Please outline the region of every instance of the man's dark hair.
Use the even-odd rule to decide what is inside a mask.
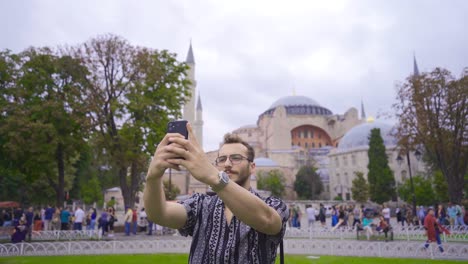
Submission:
[[[226,144],[233,144],[238,143],[244,145],[247,149],[247,157],[248,161],[253,162],[255,155],[255,153],[253,147],[242,139],[242,138],[235,134],[228,133],[224,135],[224,140],[223,145]]]

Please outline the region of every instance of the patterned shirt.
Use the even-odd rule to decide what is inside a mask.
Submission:
[[[282,200],[275,197],[264,198],[254,191],[249,191],[261,199],[269,206],[275,209],[281,217],[282,223],[282,229],[277,235],[268,235],[257,231],[243,223],[234,215],[229,225],[226,220],[224,202],[216,195],[210,195],[197,193],[180,203],[184,205],[187,211],[187,223],[178,231],[184,236],[193,236],[190,252],[189,263],[196,264],[266,264],[275,262],[277,248],[284,235],[289,215],[289,211],[286,205]]]

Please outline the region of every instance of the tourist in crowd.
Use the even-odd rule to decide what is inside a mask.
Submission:
[[[387,204],[388,203],[384,203],[382,207],[384,208],[382,209],[381,213],[383,217],[387,223],[388,224],[390,224],[391,213],[390,209]]]
[[[11,236],[11,242],[14,243],[20,243],[25,241],[26,239],[27,231],[28,233],[27,227],[25,224],[24,220],[20,219],[17,226],[14,227],[13,232]]]
[[[107,212],[108,210],[109,218],[108,224],[109,230],[108,236],[110,237],[113,237],[114,235],[114,223],[117,222],[117,217],[116,219],[115,211],[114,207],[108,207]]]
[[[331,216],[332,220],[331,218],[331,226],[333,227],[338,223],[339,213],[334,204],[332,207]]]
[[[362,227],[366,232],[367,241],[368,240],[370,240],[370,238],[373,234],[372,227],[373,220],[370,215],[371,214],[365,214],[362,221]]]
[[[44,218],[43,222],[44,226],[44,231],[47,231],[52,230],[52,226],[51,222],[52,222],[53,215],[55,212],[55,208],[54,208],[49,205],[48,204],[44,211]]]
[[[33,230],[36,231],[42,231],[43,229],[43,222],[41,216],[41,210],[36,210],[34,217],[34,226]]]
[[[125,230],[125,235],[128,236],[130,235],[131,227],[132,223],[133,213],[132,209],[129,207],[127,207],[127,208],[124,220]]]
[[[446,211],[442,203],[437,206],[437,212],[436,210],[435,215],[438,221],[441,225],[448,225],[449,223],[449,222],[446,218]]]
[[[69,230],[70,214],[68,207],[65,207],[60,213],[61,226],[61,230]]]
[[[30,207],[29,207],[27,211],[24,216],[25,216],[25,222],[27,230],[27,239],[30,243],[31,242],[33,225],[34,217],[34,210],[32,206]]]
[[[440,225],[435,217],[435,215],[434,211],[431,207],[428,211],[424,221],[424,227],[426,231],[427,240],[424,246],[426,249],[428,248],[430,243],[433,242],[437,242],[440,252],[444,252],[444,250],[441,243],[440,234],[441,233],[443,232],[447,234],[451,233],[441,225]]]
[[[426,215],[425,211],[424,206],[419,206],[419,209],[417,213],[419,223],[421,226],[424,225],[424,220]]]
[[[102,233],[101,232],[102,236],[105,236],[108,232],[109,215],[108,214],[106,210],[103,210],[101,213],[101,215],[98,220],[98,229],[101,229]]]
[[[138,234],[137,233],[137,227],[138,217],[138,213],[137,209],[138,210],[137,206],[135,206],[133,211],[132,212],[132,230],[134,235]]]
[[[324,205],[321,203],[320,202],[319,215],[319,221],[320,221],[322,226],[325,226],[326,224],[326,213]]]
[[[449,216],[449,221],[451,226],[458,225],[457,220],[457,210],[455,206],[450,202],[449,202],[447,210],[448,218]]]
[[[148,223],[147,219],[147,215],[145,211],[145,207],[144,209],[143,207],[139,213],[138,218],[138,222],[139,232],[146,232],[147,227]]]
[[[85,212],[80,208],[82,207],[78,205],[77,208],[74,213],[74,230],[80,230],[81,232],[83,225],[83,220],[84,222],[86,215],[85,217]]]
[[[376,231],[381,232],[383,232],[385,236],[385,241],[389,240],[388,239],[388,233],[390,229],[390,225],[389,223],[383,215],[380,215],[379,218],[379,223],[376,229]]]
[[[90,208],[88,213],[87,216],[87,222],[86,220],[87,226],[87,230],[94,230],[96,225],[97,213],[96,209],[94,208]]]
[[[53,210],[55,210],[53,214],[52,221],[50,223],[52,231],[53,230],[61,230],[61,210],[57,207]]]
[[[465,208],[463,206],[456,204],[455,206],[456,210],[456,214],[457,224],[462,226],[466,226],[464,219],[465,212]]]
[[[306,212],[308,219],[308,228],[312,228],[316,220],[316,211],[313,207],[312,205],[307,205],[306,208]]]

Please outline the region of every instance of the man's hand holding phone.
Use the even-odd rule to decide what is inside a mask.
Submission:
[[[179,165],[174,164],[167,161],[170,159],[176,159],[181,157],[165,148],[170,144],[171,144],[171,148],[184,148],[180,145],[175,143],[170,143],[169,138],[175,138],[188,139],[187,122],[188,121],[182,120],[178,121],[173,121],[168,123],[167,133],[158,146],[149,167],[147,177],[147,181],[149,180],[161,178],[163,176],[166,169],[169,168],[177,170],[180,170]]]

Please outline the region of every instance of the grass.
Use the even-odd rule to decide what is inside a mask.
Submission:
[[[102,264],[131,264],[135,263],[142,264],[153,264],[157,263],[170,264],[184,264],[188,263],[188,254],[152,254],[150,255],[104,255],[82,256],[58,256],[26,257],[0,257],[0,264],[32,264],[41,263],[54,264]],[[343,263],[350,264],[372,264],[376,263],[389,264],[403,264],[450,263],[466,263],[466,261],[444,260],[416,259],[384,258],[358,257],[347,257],[321,256],[317,259],[311,259],[303,255],[287,255],[285,258],[285,263],[300,264],[339,264]],[[276,263],[279,263],[279,257],[277,257]]]

